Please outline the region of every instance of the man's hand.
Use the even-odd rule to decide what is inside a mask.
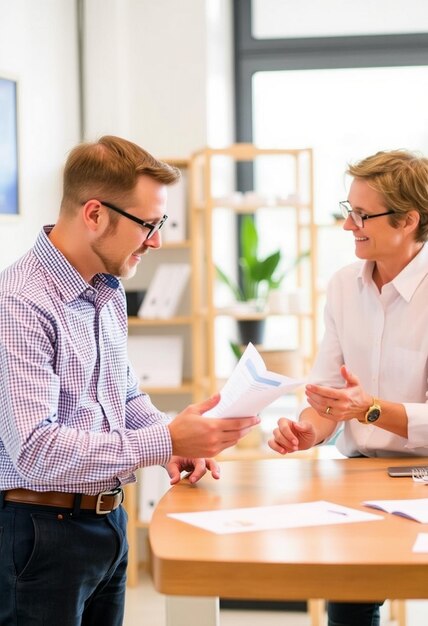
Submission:
[[[304,421],[299,422],[290,420],[286,418],[280,418],[278,421],[278,427],[273,430],[273,437],[269,440],[268,444],[273,450],[282,454],[290,453],[299,450],[305,450],[313,447],[316,443],[316,434],[314,426],[310,422]]]
[[[168,425],[172,442],[173,454],[180,457],[191,458],[207,458],[214,457],[226,448],[234,445],[249,432],[252,427],[260,423],[260,419],[256,416],[241,418],[204,418],[202,414],[217,405],[220,399],[220,394],[216,394],[207,400],[199,403],[190,405],[175,417]]]
[[[212,477],[216,479],[220,479],[220,469],[218,463],[212,459],[194,458],[196,459],[177,457],[173,456],[165,466],[166,469],[171,479],[170,484],[173,485],[179,482],[181,478],[181,472],[185,471],[189,473],[187,477],[190,483],[195,483],[203,477],[207,471],[211,471]]]

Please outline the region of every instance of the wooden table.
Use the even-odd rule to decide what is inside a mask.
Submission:
[[[153,556],[153,576],[156,589],[167,596],[167,626],[213,626],[219,624],[218,597],[243,599],[304,600],[311,598],[356,601],[411,598],[428,598],[428,554],[413,554],[412,548],[419,532],[428,531],[427,526],[388,513],[379,521],[221,535],[214,534],[167,517],[167,513],[223,509],[325,500],[374,513],[381,513],[361,505],[362,500],[419,498],[428,497],[428,488],[407,478],[390,478],[385,471],[388,465],[428,463],[428,459],[321,459],[295,458],[291,456],[284,459],[230,462],[222,464],[222,479],[216,482],[207,476],[195,487],[184,481],[170,490],[160,502],[154,514],[149,532]]]

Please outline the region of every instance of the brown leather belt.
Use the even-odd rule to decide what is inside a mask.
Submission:
[[[76,502],[76,497],[80,494],[57,492],[52,491],[46,492],[38,492],[19,488],[15,489],[3,491],[4,501],[26,504],[30,504],[63,508],[73,509]],[[123,499],[123,490],[120,488],[104,492],[95,496],[85,495],[81,495],[79,508],[83,510],[91,510],[98,514],[107,514],[118,508]]]

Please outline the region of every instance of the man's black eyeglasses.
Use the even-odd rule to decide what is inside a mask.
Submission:
[[[341,211],[342,215],[345,219],[350,216],[358,228],[364,228],[364,221],[370,219],[378,217],[393,214],[396,212],[394,210],[390,210],[381,213],[368,215],[362,214],[354,211],[348,201],[340,201],[339,204]]]
[[[110,203],[105,201],[98,201],[103,205],[110,209],[127,218],[135,222],[148,230],[146,241],[153,237],[154,234],[160,230],[168,218],[168,217],[165,213],[162,217],[158,222],[154,223],[149,223],[140,219],[130,214]]]

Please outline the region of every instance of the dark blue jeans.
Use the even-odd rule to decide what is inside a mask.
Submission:
[[[328,626],[379,626],[380,622],[380,613],[379,608],[383,602],[375,603],[355,603],[333,602],[328,602]]]
[[[76,517],[71,517],[67,511],[44,506],[7,504],[0,511],[0,626],[50,626],[56,624],[63,626],[121,626],[123,621],[127,558],[126,521],[126,512],[120,507],[108,515],[99,516],[94,513],[82,512]]]

